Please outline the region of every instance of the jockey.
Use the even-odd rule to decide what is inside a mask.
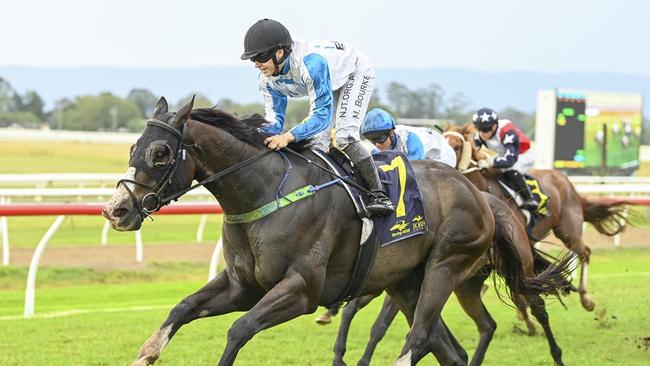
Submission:
[[[310,146],[328,152],[333,119],[335,123],[335,142],[349,157],[366,186],[374,194],[366,206],[369,216],[390,214],[394,211],[394,207],[383,191],[372,157],[360,141],[359,128],[364,117],[373,91],[375,76],[374,67],[365,55],[349,44],[332,41],[307,41],[293,40],[288,30],[279,22],[269,19],[261,19],[249,28],[244,38],[244,52],[241,56],[242,60],[250,59],[261,72],[259,78],[259,88],[264,98],[267,123],[261,130],[270,135],[264,142],[271,149],[280,150],[293,141],[311,140]],[[309,115],[299,124],[283,134],[288,97],[299,97],[308,96],[310,101]]]
[[[404,125],[396,125],[392,116],[387,112],[380,108],[376,108],[367,113],[361,128],[361,134],[373,144],[378,151],[393,150],[397,150],[403,152],[409,160],[418,160],[429,159],[439,161],[452,167],[456,167],[456,154],[441,134],[429,128],[408,126]]]
[[[493,159],[482,159],[478,161],[480,169],[493,167],[501,170],[505,178],[516,191],[521,195],[524,200],[522,208],[534,211],[539,206],[539,202],[535,200],[524,178],[523,174],[527,173],[533,166],[533,155],[529,138],[508,119],[498,119],[498,114],[490,108],[482,108],[473,115],[473,122],[478,130],[474,137],[474,142],[479,149],[482,144],[497,153],[497,157]]]

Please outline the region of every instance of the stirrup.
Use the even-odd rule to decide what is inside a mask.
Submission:
[[[366,212],[369,217],[389,215],[395,211],[395,209],[391,201],[383,194],[373,197],[372,199],[366,206]]]
[[[538,202],[533,199],[525,201],[524,201],[521,206],[524,209],[526,209],[530,211],[536,211],[539,206],[539,202]]]

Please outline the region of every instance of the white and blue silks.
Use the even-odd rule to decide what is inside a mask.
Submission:
[[[311,147],[328,151],[331,137],[331,128],[335,127],[335,137],[337,145],[343,149],[351,142],[360,140],[359,127],[365,116],[374,85],[374,67],[365,56],[351,45],[332,41],[304,41],[294,40],[291,53],[285,62],[278,76],[267,77],[260,73],[259,87],[264,97],[266,120],[270,122],[263,127],[263,131],[270,134],[278,134],[283,132],[288,101],[288,97],[309,97],[310,105],[309,114],[301,123],[289,130],[297,141],[312,139]]]
[[[429,128],[409,126],[405,125],[396,125],[392,139],[392,144],[390,149],[400,151],[405,154],[410,161],[427,159],[439,161],[452,167],[456,167],[456,155],[453,149],[449,145],[444,137],[439,133]]]

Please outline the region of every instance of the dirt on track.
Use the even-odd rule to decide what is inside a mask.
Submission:
[[[72,247],[58,247],[46,248],[41,258],[40,266],[73,267],[86,267],[104,270],[119,269],[136,269],[143,266],[136,261],[136,250],[135,245],[109,245],[99,245]],[[192,243],[188,244],[143,244],[143,263],[160,262],[179,262],[204,263],[208,264],[215,246],[214,244],[201,244]],[[10,264],[14,266],[28,266],[34,253],[34,249],[15,248],[10,251]]]
[[[77,247],[58,247],[46,248],[41,259],[41,266],[74,267],[87,267],[106,270],[115,269],[136,269],[143,266],[135,261],[136,252],[135,245],[109,245],[104,246],[98,245],[93,245]],[[159,262],[177,262],[206,263],[208,264],[216,243],[188,244],[145,244],[143,248],[144,263]],[[621,237],[621,247],[650,247],[650,228],[638,228],[628,227]],[[613,238],[600,235],[590,227],[584,235],[584,242],[592,248],[614,248]],[[10,254],[10,264],[16,266],[28,266],[35,249],[12,248]],[[562,245],[562,243],[551,234],[545,241]]]

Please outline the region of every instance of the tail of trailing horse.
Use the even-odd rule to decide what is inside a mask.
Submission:
[[[609,236],[613,236],[622,232],[629,223],[629,219],[626,213],[626,205],[632,204],[626,201],[618,200],[596,199],[580,196],[584,220],[594,226],[599,233]]]
[[[495,233],[490,253],[492,266],[505,280],[509,297],[513,302],[516,295],[551,295],[558,296],[566,292],[571,285],[569,278],[572,264],[571,257],[566,255],[554,263],[550,263],[545,269],[531,278],[526,278],[523,261],[517,249],[519,245],[526,250],[530,248],[524,231],[520,235],[515,232],[516,228],[511,225],[517,225],[514,214],[507,206],[498,200],[489,200],[493,215],[495,219]],[[522,227],[519,232],[523,231]]]

